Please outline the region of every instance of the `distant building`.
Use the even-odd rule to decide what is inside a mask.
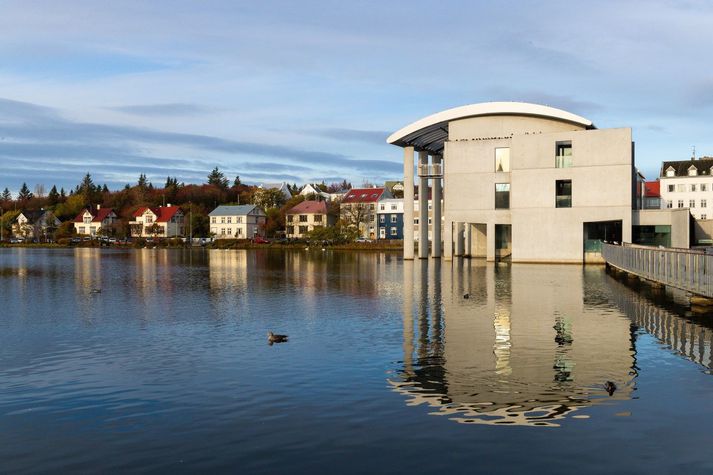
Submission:
[[[255,205],[221,205],[209,213],[210,225],[210,232],[218,239],[251,239],[258,236],[264,236],[264,227],[266,220],[266,215],[262,208]]]
[[[184,215],[180,207],[168,205],[154,208],[144,207],[140,208],[133,214],[134,220],[129,222],[132,237],[163,237],[168,238],[181,236],[185,235]]]
[[[117,221],[118,217],[112,208],[102,208],[98,204],[95,209],[86,209],[81,212],[75,217],[74,222],[75,232],[80,235],[95,236],[101,234],[106,234],[112,232],[111,228]]]
[[[696,159],[677,161],[665,161],[662,165],[659,179],[660,187],[661,207],[666,209],[687,208],[695,219],[705,220],[713,217],[713,213],[709,204],[713,207],[713,178],[711,168],[713,164],[713,157],[703,157]]]
[[[379,235],[378,236],[379,239],[395,239],[399,240],[403,239],[403,199],[392,198],[390,199],[385,199],[379,202],[377,211]]]
[[[378,231],[376,204],[383,199],[392,198],[391,194],[383,187],[375,187],[373,188],[363,188],[353,189],[348,192],[341,201],[340,210],[340,219],[349,226],[353,226],[357,228],[361,237],[372,239],[376,239]]]
[[[292,195],[286,182],[280,183],[264,183],[259,185],[258,188],[267,190],[274,189],[280,191],[284,197],[285,201],[291,199]]]
[[[319,227],[330,226],[335,225],[336,217],[328,214],[326,203],[323,201],[304,201],[291,208],[286,214],[286,237],[291,238],[304,238],[306,234]]]
[[[32,211],[23,210],[16,218],[12,226],[13,235],[18,238],[29,239],[45,239],[58,228],[61,223],[54,215],[51,211],[46,210]]]
[[[321,190],[318,185],[314,184],[306,184],[302,189],[299,194],[307,198],[314,197],[318,199],[322,199],[328,201],[337,201],[341,199],[348,190],[344,190],[330,193],[325,191]]]
[[[643,209],[662,209],[662,204],[660,192],[660,183],[657,179],[656,181],[646,181],[644,185],[645,186],[644,193],[644,198]]]

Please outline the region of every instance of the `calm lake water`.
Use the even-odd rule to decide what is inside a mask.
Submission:
[[[710,374],[713,317],[687,317],[678,306],[622,284],[598,267],[527,265],[497,266],[476,260],[450,263],[434,261],[403,262],[397,254],[306,251],[293,252],[200,250],[0,249],[0,473],[143,471],[147,472],[334,473],[394,472],[511,473],[713,473],[713,378]],[[289,334],[289,343],[267,345],[267,330]],[[617,386],[611,397],[604,387],[608,380]]]

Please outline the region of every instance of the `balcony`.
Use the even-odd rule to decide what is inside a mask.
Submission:
[[[443,176],[443,171],[442,164],[424,164],[422,165],[418,165],[418,176],[420,177],[435,178],[439,178]]]

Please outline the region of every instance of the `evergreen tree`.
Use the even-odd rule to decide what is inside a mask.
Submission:
[[[63,187],[62,187],[60,191],[60,198],[61,200],[65,200],[66,198],[66,193]]]
[[[138,181],[137,186],[142,189],[144,189],[148,187],[148,183],[149,184],[145,174],[141,173],[139,178]]]
[[[95,191],[95,186],[92,179],[90,174],[87,173],[78,187],[76,192],[80,192],[86,195],[89,195]]]
[[[59,202],[60,196],[60,195],[55,185],[54,184],[48,195],[49,203],[51,205],[55,205]]]
[[[108,185],[104,184],[102,189],[102,193],[109,193],[110,191],[107,186]]]
[[[29,189],[26,183],[23,182],[23,184],[19,193],[18,198],[21,201],[27,201],[33,198],[33,194]]]
[[[239,176],[236,176],[236,177],[233,184],[234,187],[238,187],[242,185],[241,181]]]
[[[127,191],[131,189],[131,188],[130,184],[127,183],[124,188],[124,190],[128,190]]]
[[[208,184],[216,186],[224,189],[228,187],[229,182],[222,172],[220,172],[218,167],[215,167],[212,172],[208,176]]]
[[[12,201],[12,195],[8,188],[6,187],[3,191],[1,197],[2,201],[6,202],[11,201]]]

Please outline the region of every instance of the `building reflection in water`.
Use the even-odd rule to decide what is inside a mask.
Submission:
[[[556,426],[567,417],[588,417],[579,410],[596,404],[631,398],[636,375],[635,327],[625,315],[600,304],[599,299],[590,304],[584,295],[606,293],[606,275],[598,268],[595,273],[576,266],[554,266],[526,265],[500,266],[478,261],[455,261],[442,266],[438,260],[404,262],[403,347],[404,355],[402,372],[390,381],[394,389],[407,397],[409,405],[427,404],[435,415],[444,415],[460,423]],[[617,389],[610,397],[605,388],[606,381],[615,382]]]

